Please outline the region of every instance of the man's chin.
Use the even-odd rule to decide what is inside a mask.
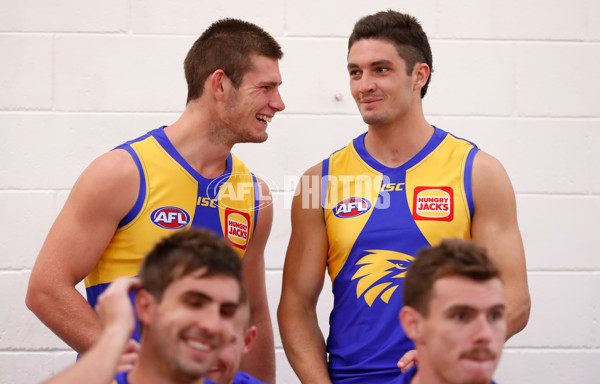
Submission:
[[[205,364],[202,362],[191,360],[186,361],[180,361],[177,365],[177,369],[179,376],[184,377],[189,381],[197,380],[202,377],[206,376],[208,371]]]
[[[375,126],[380,125],[381,125],[387,122],[385,116],[384,116],[379,115],[366,113],[362,115],[363,120],[366,124]]]
[[[268,135],[265,131],[264,134],[258,135],[254,135],[250,136],[250,135],[242,137],[236,142],[239,143],[262,143],[266,141],[268,137]]]
[[[225,367],[221,366],[214,366],[210,368],[206,374],[206,377],[212,381],[216,383],[220,383],[223,379],[225,375]]]
[[[220,378],[221,378],[221,374],[219,370],[209,370],[206,375],[205,377],[212,381],[216,383],[218,383]]]
[[[465,377],[468,381],[466,382],[480,383],[489,383],[493,376],[497,363],[496,361],[492,360],[479,361],[475,360],[468,360],[463,362],[462,366]]]

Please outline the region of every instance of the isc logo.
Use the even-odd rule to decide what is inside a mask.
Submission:
[[[404,187],[405,183],[389,183],[387,184],[383,184],[382,187],[382,191],[390,192],[395,191],[402,191]]]
[[[339,202],[333,210],[334,215],[339,218],[347,218],[359,216],[369,211],[372,205],[370,201],[364,198],[358,197],[352,197]]]
[[[155,210],[151,213],[151,219],[154,224],[162,228],[169,229],[177,229],[185,227],[190,221],[190,217],[188,213],[182,209],[177,207],[162,207]]]

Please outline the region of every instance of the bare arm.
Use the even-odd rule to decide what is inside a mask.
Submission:
[[[315,205],[308,191],[320,191],[320,187],[314,183],[320,184],[321,168],[320,164],[306,171],[300,184],[299,193],[294,198],[292,206],[292,232],[286,256],[283,275],[283,284],[281,298],[278,309],[278,322],[284,348],[288,359],[296,374],[303,383],[331,383],[328,372],[325,340],[319,327],[316,312],[316,305],[323,286],[328,248],[328,241],[322,209],[319,204],[320,196],[316,200]]]
[[[94,311],[75,287],[94,267],[112,237],[119,222],[132,206],[137,194],[139,180],[133,159],[123,150],[114,150],[96,159],[83,173],[75,184],[63,208],[52,227],[38,256],[30,277],[26,300],[27,305],[45,325],[77,352],[83,353],[99,338],[101,327]]]
[[[77,363],[45,382],[45,384],[77,384],[81,383],[92,384],[110,383],[116,372],[119,359],[135,326],[133,307],[129,297],[129,292],[140,287],[139,278],[122,278],[117,280],[99,297],[97,311],[103,325],[103,329],[98,341]]]
[[[527,325],[530,309],[530,297],[528,288],[525,257],[522,240],[517,220],[515,194],[507,173],[498,160],[484,152],[479,151],[474,160],[472,185],[474,200],[474,213],[472,225],[472,236],[473,240],[486,247],[490,256],[499,267],[506,290],[507,316],[507,339],[522,330]]]
[[[244,277],[244,284],[248,292],[250,307],[250,324],[255,326],[257,330],[257,336],[250,352],[243,357],[239,370],[248,373],[257,378],[268,383],[275,383],[275,353],[273,331],[266,292],[265,277],[264,249],[271,229],[273,213],[272,200],[268,187],[262,180],[258,180],[261,191],[261,207],[259,211],[257,226],[243,259]]]

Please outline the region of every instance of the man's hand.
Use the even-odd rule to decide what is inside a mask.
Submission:
[[[418,355],[416,350],[412,350],[407,352],[406,352],[398,362],[397,365],[399,367],[403,374],[415,365],[418,364]]]
[[[133,369],[134,366],[137,362],[139,354],[140,345],[137,341],[133,339],[129,339],[126,344],[125,349],[119,360],[117,367],[117,372],[127,372]]]
[[[127,371],[131,370],[137,361],[140,347],[138,342],[130,338],[135,326],[135,316],[132,303],[129,296],[131,291],[139,289],[141,285],[139,278],[120,278],[116,280],[99,296],[96,311],[104,328],[107,332],[112,331],[120,338],[127,341],[123,342],[125,346],[118,363],[117,368],[117,372]]]

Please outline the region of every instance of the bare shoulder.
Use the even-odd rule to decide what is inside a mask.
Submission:
[[[306,176],[319,176],[319,178],[322,174],[322,170],[323,162],[319,162],[306,170],[304,174]]]
[[[513,194],[513,189],[507,172],[499,160],[486,152],[479,150],[474,159],[473,168],[472,182],[474,197],[476,200],[481,193],[486,193],[503,192]]]
[[[474,161],[474,171],[478,171],[486,174],[498,172],[506,172],[503,166],[499,160],[486,152],[479,150],[476,155]]]
[[[307,170],[302,176],[296,189],[292,205],[292,240],[296,233],[305,231],[313,233],[318,232],[324,232],[325,225],[322,212],[321,192],[322,184],[322,163],[318,163]]]
[[[124,150],[115,150],[100,156],[92,162],[80,176],[73,187],[66,202],[53,225],[39,254],[31,278],[32,284],[43,286],[48,282],[79,282],[91,271],[112,237],[120,221],[129,211],[135,202],[139,186],[139,176],[133,158]],[[52,271],[52,280],[48,276],[48,271]]]
[[[84,214],[99,218],[105,217],[119,220],[133,207],[139,191],[140,177],[137,167],[132,157],[124,150],[117,149],[106,153],[95,159],[84,171],[74,185],[66,205],[65,209],[73,208]]]
[[[271,194],[269,186],[264,180],[258,177],[256,177],[256,182],[259,189],[259,197],[261,201],[269,201],[271,198]]]
[[[139,175],[137,166],[131,156],[127,151],[120,149],[115,149],[104,154],[94,160],[83,173],[82,176],[87,176],[88,173],[92,173],[94,177],[98,177],[103,181],[108,182],[110,184],[135,181],[139,181]]]
[[[322,172],[322,162],[321,162],[307,169],[301,177],[296,189],[292,206],[292,215],[307,211],[319,209],[321,208],[321,194]]]
[[[474,206],[474,211],[472,227],[472,238],[487,239],[482,244],[488,244],[492,234],[500,229],[518,233],[518,229],[516,213],[516,201],[514,189],[506,171],[500,162],[494,157],[480,150],[474,160],[472,180],[472,186]]]

